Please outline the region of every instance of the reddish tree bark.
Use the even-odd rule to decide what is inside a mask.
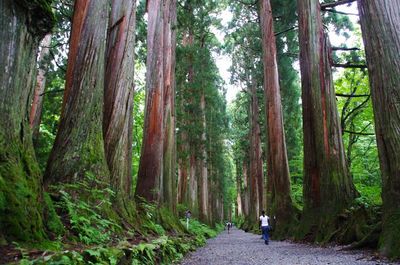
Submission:
[[[164,121],[163,117],[164,93],[164,71],[163,67],[164,53],[163,46],[164,39],[163,34],[164,30],[163,5],[163,0],[147,0],[148,20],[147,45],[146,101],[145,120],[143,134],[142,148],[136,190],[136,196],[139,196],[149,201],[159,202],[162,189],[163,167],[163,150],[164,132],[163,128]]]
[[[379,1],[358,1],[362,33],[366,52],[374,113],[375,126],[382,178],[383,220],[383,230],[380,241],[380,250],[383,254],[393,258],[400,258],[400,236],[397,229],[400,225],[400,209],[399,205],[400,195],[400,134],[399,130],[400,120],[400,109],[399,105],[400,99],[400,22],[400,1],[381,0]]]
[[[131,194],[132,176],[132,119],[133,98],[134,90],[134,66],[135,44],[135,30],[136,10],[135,1],[125,0],[113,0],[112,3],[107,44],[104,98],[104,113],[103,128],[104,142],[107,161],[111,176],[111,183],[113,188],[117,194],[121,194],[127,198]]]
[[[323,31],[322,20],[320,13],[320,5],[318,0],[302,0],[298,2],[299,26],[300,60],[302,83],[303,125],[304,141],[304,215],[302,232],[307,234],[313,225],[317,225],[319,229],[315,231],[320,238],[326,236],[334,226],[327,225],[335,218],[337,212],[346,207],[355,198],[356,192],[351,177],[348,173],[341,134],[341,128],[338,116],[334,89],[332,80],[330,52],[329,43]]]
[[[176,211],[176,178],[175,174],[176,166],[176,156],[175,125],[175,56],[176,36],[176,32],[175,28],[176,24],[176,0],[165,0],[164,21],[164,129],[163,172],[163,188],[162,199],[166,206],[170,208],[172,211]]]
[[[70,183],[74,183],[78,180],[82,179],[89,174],[96,176],[96,180],[93,185],[109,186],[110,177],[105,156],[102,128],[103,118],[103,103],[106,43],[106,29],[108,25],[108,1],[86,0],[77,0],[75,4],[71,36],[62,113],[59,127],[53,148],[50,155],[45,174],[45,180],[46,184]]]
[[[46,82],[46,76],[48,64],[46,58],[49,54],[51,42],[52,34],[47,34],[42,41],[40,45],[41,49],[38,58],[39,67],[38,72],[36,79],[36,84],[29,117],[30,126],[32,130],[33,139],[34,145],[37,140],[39,136],[39,132],[42,114],[43,104],[43,94],[45,90]]]
[[[276,216],[277,223],[276,226],[283,234],[291,221],[293,216],[290,184],[290,180],[284,129],[279,80],[277,61],[276,42],[273,24],[273,18],[270,1],[268,0],[261,0],[260,9],[260,17],[262,37],[263,60],[264,72],[264,92],[267,122],[267,145],[268,149],[267,153],[268,157],[267,162],[269,185],[271,185],[272,195],[271,201],[272,205],[269,206],[272,215]]]

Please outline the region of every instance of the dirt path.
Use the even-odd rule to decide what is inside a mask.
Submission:
[[[342,251],[337,248],[323,248],[301,244],[277,241],[270,241],[269,245],[265,245],[260,235],[256,235],[233,228],[229,235],[226,230],[215,238],[208,240],[206,246],[199,249],[195,252],[188,254],[181,263],[181,265],[222,265],[226,264],[233,265],[299,265],[333,264],[346,265],[356,265],[363,264],[367,265],[386,264],[400,264],[398,263],[390,263],[374,260],[368,255],[362,252],[356,252]]]

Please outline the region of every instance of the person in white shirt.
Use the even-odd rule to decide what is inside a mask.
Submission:
[[[262,216],[261,214],[259,224],[261,231],[262,229],[263,240],[264,238],[265,244],[267,244],[268,246],[269,240],[269,233],[268,235],[269,229],[269,218],[266,214],[265,216],[265,211],[262,211]]]

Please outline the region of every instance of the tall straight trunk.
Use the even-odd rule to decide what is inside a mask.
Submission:
[[[43,209],[42,202],[42,182],[40,170],[35,157],[32,141],[32,136],[29,124],[29,113],[33,90],[35,86],[36,70],[36,57],[40,40],[49,31],[54,24],[54,19],[49,7],[50,0],[26,4],[25,1],[3,0],[0,4],[0,104],[0,111],[1,115],[0,122],[0,241],[6,240],[10,241],[17,240],[30,241],[44,239],[44,226],[42,220]],[[35,12],[40,12],[40,17],[36,16]]]
[[[107,186],[111,183],[105,155],[102,129],[103,119],[104,77],[105,69],[106,29],[108,25],[108,1],[86,0],[77,0],[75,4],[66,77],[66,83],[60,122],[54,145],[49,158],[45,174],[45,184],[72,183],[85,178],[88,174],[96,177],[96,184]]]
[[[128,198],[131,194],[132,176],[132,118],[134,83],[134,63],[135,41],[135,32],[136,10],[135,1],[125,0],[113,0],[111,10],[108,33],[104,96],[104,111],[103,130],[105,150],[107,161],[111,176],[111,183],[112,187],[116,193]]]
[[[198,196],[199,194],[199,215],[200,219],[204,222],[208,222],[208,183],[207,160],[207,155],[205,143],[206,141],[206,112],[205,114],[206,105],[204,91],[203,89],[200,100],[201,121],[202,131],[201,137],[200,156],[198,159],[199,169],[198,173],[199,179],[198,183],[199,187]]]
[[[175,172],[176,168],[175,135],[175,57],[176,35],[175,24],[176,26],[176,0],[165,0],[164,23],[164,129],[163,172],[163,195],[162,200],[172,211],[176,211],[176,181]]]
[[[180,128],[180,142],[178,146],[180,156],[178,163],[178,202],[183,203],[188,205],[188,198],[189,200],[188,191],[188,183],[190,175],[190,167],[189,169],[190,159],[189,151],[190,149],[188,139],[188,133],[184,129]],[[183,35],[182,46],[185,47],[189,45],[193,45],[194,37],[191,31],[189,29],[188,34]],[[188,74],[188,82],[190,85],[193,81],[194,76],[193,63],[192,59],[189,63],[187,72]],[[183,110],[186,103],[184,98],[181,102],[180,108]],[[187,125],[188,121],[182,121],[183,126]]]
[[[191,146],[190,150],[191,154],[190,153],[189,166],[189,192],[188,196],[189,204],[191,210],[194,215],[197,216],[199,212],[198,195],[198,180],[196,174],[196,161],[195,152]]]
[[[250,217],[253,222],[257,222],[260,211],[263,205],[262,201],[263,185],[263,168],[261,154],[262,153],[261,146],[261,135],[259,121],[259,109],[257,93],[256,84],[254,80],[250,85],[251,102],[250,109],[251,120],[250,151]]]
[[[46,75],[48,66],[48,62],[47,58],[49,54],[52,36],[51,34],[47,34],[41,42],[40,44],[41,50],[38,57],[38,62],[39,66],[38,73],[36,79],[36,84],[33,97],[29,118],[30,126],[32,130],[33,141],[35,145],[39,137],[39,132],[42,114],[44,93],[46,84]]]
[[[189,149],[187,141],[187,133],[185,132],[181,132],[180,137],[180,143],[178,146],[179,153],[181,156],[178,161],[178,203],[183,204],[187,203],[188,185],[188,177],[189,165],[189,161],[187,153]]]
[[[243,161],[243,165],[242,169],[244,185],[243,186],[243,191],[242,206],[243,212],[245,216],[249,216],[250,212],[250,185],[249,172],[249,168],[247,159],[244,159]]]
[[[159,202],[161,198],[163,173],[163,150],[164,132],[163,128],[164,121],[163,117],[164,87],[163,55],[164,57],[163,42],[164,39],[163,34],[164,30],[163,15],[163,0],[147,0],[148,16],[147,49],[146,95],[145,118],[143,134],[142,148],[136,190],[136,195],[150,201]]]
[[[241,168],[240,167],[240,162],[238,159],[236,162],[236,188],[237,192],[236,205],[236,217],[242,216],[243,214],[243,210],[242,205],[243,207],[242,198],[242,187],[243,175],[241,171],[240,173]]]
[[[276,216],[276,226],[280,233],[284,233],[292,218],[292,205],[289,170],[284,130],[282,109],[277,62],[276,41],[274,33],[273,18],[270,1],[268,0],[262,0],[260,4],[260,17],[262,37],[263,60],[264,70],[264,93],[266,110],[267,124],[266,122],[268,155],[267,164],[269,179],[273,182],[272,199],[272,205],[270,205],[272,211],[272,215]]]
[[[383,230],[380,241],[380,250],[383,254],[393,258],[400,258],[400,236],[398,229],[400,226],[400,209],[399,205],[400,195],[400,134],[399,130],[400,120],[400,52],[400,1],[396,0],[381,0],[379,1],[358,1],[363,39],[365,45],[366,55],[370,79],[372,100],[374,112],[375,126],[382,178],[383,222]]]
[[[331,224],[337,213],[349,205],[356,195],[356,192],[347,168],[342,139],[332,79],[330,51],[329,43],[323,31],[322,20],[320,13],[320,5],[318,0],[302,0],[298,2],[299,26],[300,60],[302,83],[303,127],[304,139],[304,184],[303,188],[304,198],[304,215],[302,232],[307,234],[313,225],[320,227],[316,231],[317,240],[321,240],[335,229]]]

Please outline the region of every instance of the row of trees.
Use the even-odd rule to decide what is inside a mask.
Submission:
[[[233,31],[229,44],[233,57],[232,80],[244,90],[237,100],[235,108],[242,108],[248,114],[233,113],[235,132],[234,137],[236,154],[238,214],[246,217],[245,227],[250,228],[255,222],[260,209],[266,206],[270,214],[276,218],[276,235],[284,237],[294,233],[296,237],[322,241],[337,239],[348,232],[339,232],[344,223],[338,216],[351,205],[360,194],[356,191],[348,165],[351,160],[351,153],[346,155],[342,137],[345,132],[349,133],[346,151],[350,151],[358,134],[345,126],[354,121],[355,116],[365,103],[349,111],[349,101],[343,105],[342,119],[338,114],[336,95],[333,85],[332,66],[353,67],[349,64],[333,63],[332,52],[328,37],[324,30],[322,10],[334,13],[326,16],[326,24],[335,21],[335,6],[354,1],[339,1],[320,4],[319,0],[298,1],[296,11],[290,1],[272,1],[275,13],[273,17],[269,0],[252,3],[243,2],[231,6],[234,17],[231,27]],[[398,136],[390,127],[396,123],[398,114],[394,103],[398,78],[398,56],[393,53],[399,43],[396,34],[397,17],[386,10],[399,9],[398,5],[388,1],[359,1],[360,18],[371,84],[371,92],[374,108],[376,133],[382,174],[383,222],[379,246],[382,253],[395,257],[399,256],[394,229],[399,208],[394,204],[397,176],[394,170],[396,163],[394,141]],[[289,167],[296,175],[295,158],[291,153],[293,135],[284,130],[284,125],[292,126],[297,125],[292,118],[297,116],[296,93],[291,93],[295,98],[293,102],[283,100],[284,107],[282,112],[280,90],[283,94],[291,88],[292,54],[297,52],[295,47],[299,47],[300,58],[304,147],[303,190],[303,207],[301,216],[290,195]],[[265,135],[265,150],[261,151],[259,138]],[[264,118],[259,115],[261,101],[266,112]],[[298,27],[298,45],[291,31]],[[263,158],[266,162],[267,178],[263,178]],[[257,93],[264,84],[264,97]],[[267,127],[264,134],[259,131],[262,124]],[[262,62],[264,69],[260,69],[258,62]],[[394,93],[389,101],[387,93]],[[290,144],[286,148],[285,135]],[[350,98],[354,95],[354,90],[351,95],[344,95]],[[381,53],[379,62],[376,55]],[[242,105],[247,104],[248,112]],[[293,228],[299,222],[298,229]],[[292,112],[284,112],[290,108]],[[286,150],[290,154],[288,160]],[[286,124],[282,119],[283,114]]]
[[[137,9],[135,1],[87,1],[81,0],[61,2],[44,1],[31,3],[7,0],[1,3],[1,23],[13,27],[2,27],[1,34],[6,41],[2,43],[1,109],[5,114],[1,120],[0,209],[0,239],[28,241],[41,240],[57,232],[52,225],[60,220],[54,213],[53,201],[58,202],[67,190],[75,200],[94,203],[101,215],[109,217],[121,225],[131,227],[138,223],[134,197],[140,201],[144,199],[177,214],[178,210],[189,209],[203,221],[211,224],[223,220],[231,203],[228,194],[230,165],[224,140],[227,128],[226,104],[220,78],[212,56],[219,46],[210,28],[218,24],[216,20],[210,20],[207,14],[223,7],[214,1],[208,1],[206,5],[199,1],[188,0],[181,3],[178,8],[175,0],[140,1]],[[146,91],[143,140],[135,138],[142,132],[132,130],[135,108],[133,98],[135,94],[135,61],[146,61]],[[45,96],[53,96],[60,90],[44,91],[46,72],[53,64],[57,70],[49,77],[48,88],[58,82],[63,93],[60,115],[55,107],[57,100],[50,103],[42,102]],[[59,129],[40,131],[56,135],[54,141],[46,140],[52,152],[43,149],[43,136],[39,135],[40,122],[43,116],[42,127],[50,128],[57,124]],[[137,176],[132,174],[132,164],[138,151],[131,147],[142,141]],[[61,51],[68,49],[68,64],[63,74],[63,52],[58,53],[54,47],[64,47]],[[36,61],[40,45],[39,61],[44,64],[36,77]],[[57,22],[57,26],[52,35],[47,34]],[[40,169],[35,155],[39,157],[44,173]],[[94,196],[89,187],[101,193]],[[147,24],[142,18],[147,11]],[[37,147],[35,153],[32,136]],[[69,37],[69,45],[63,45]],[[53,60],[45,60],[50,54]],[[65,89],[62,84],[64,77],[65,73]]]

